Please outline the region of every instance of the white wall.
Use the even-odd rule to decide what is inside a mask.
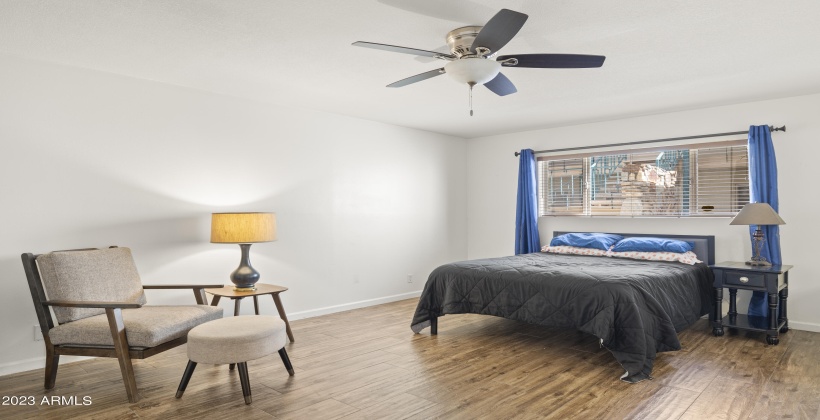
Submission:
[[[159,83],[0,55],[0,286],[0,374],[41,366],[44,346],[31,338],[37,321],[20,260],[20,253],[116,244],[131,247],[145,283],[225,283],[239,261],[239,246],[209,244],[209,213],[219,211],[276,211],[279,229],[277,242],[253,245],[251,253],[252,264],[261,272],[262,281],[290,287],[281,299],[292,318],[409,296],[419,292],[430,271],[442,263],[466,259],[466,140],[337,115],[278,107]],[[194,302],[191,293],[149,291],[150,303]],[[275,314],[272,299],[261,299],[262,313]],[[252,301],[246,301],[242,312],[252,313]],[[414,284],[407,284],[406,274],[414,274]]]
[[[787,125],[787,133],[773,133],[779,172],[780,214],[788,224],[781,227],[781,243],[784,263],[796,266],[790,273],[789,319],[794,328],[820,331],[820,265],[813,265],[817,256],[820,231],[814,215],[820,206],[820,195],[811,188],[820,159],[820,94],[611,121],[471,139],[469,145],[468,238],[468,255],[470,259],[507,255],[514,253],[514,233],[518,161],[512,153],[525,147],[539,150],[745,130],[750,125]],[[729,225],[729,219],[721,218],[701,219],[645,219],[562,217],[543,217],[538,221],[543,244],[555,230],[601,231],[642,233],[707,234],[716,236],[716,257],[718,261],[747,259],[751,254],[747,228]]]

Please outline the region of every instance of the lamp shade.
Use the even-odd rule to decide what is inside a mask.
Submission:
[[[768,203],[747,203],[731,222],[730,225],[782,225],[786,223]]]
[[[276,239],[276,218],[274,213],[213,213],[211,224],[211,243],[221,243],[244,244],[265,242],[269,242]]]

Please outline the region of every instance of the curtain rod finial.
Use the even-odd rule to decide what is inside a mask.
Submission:
[[[786,125],[779,127],[770,126],[770,130],[771,132],[780,131],[786,132]]]
[[[521,154],[519,152],[515,152],[514,155],[516,157],[517,157]]]

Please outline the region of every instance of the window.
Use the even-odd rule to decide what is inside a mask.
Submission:
[[[595,216],[672,216],[733,216],[749,201],[747,148],[744,140],[717,143],[646,149],[555,157],[542,157],[538,159],[539,197],[539,214],[543,216],[574,215]]]

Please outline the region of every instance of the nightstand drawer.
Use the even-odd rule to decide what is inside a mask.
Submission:
[[[761,274],[739,271],[724,271],[724,277],[723,281],[725,285],[749,286],[754,287],[765,287],[764,276],[765,275]]]

